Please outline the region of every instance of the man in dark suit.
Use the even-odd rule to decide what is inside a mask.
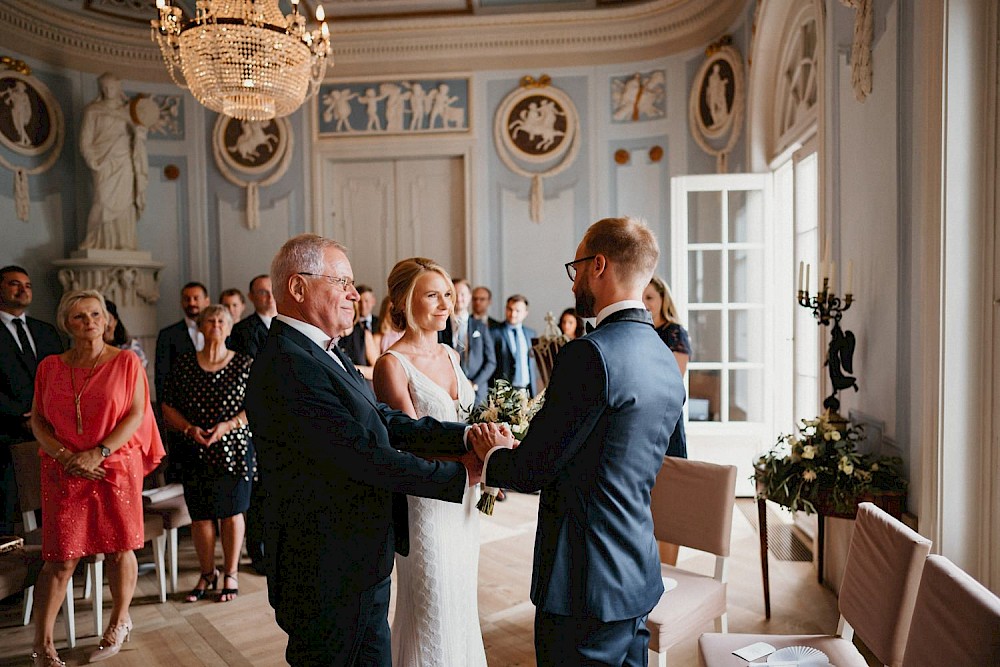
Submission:
[[[210,304],[207,288],[201,282],[188,282],[181,290],[181,304],[184,315],[183,319],[161,330],[157,335],[154,375],[154,385],[158,402],[162,394],[171,366],[178,356],[187,352],[200,351],[204,345],[203,335],[198,331],[196,320],[201,310]]]
[[[35,439],[28,423],[33,397],[35,373],[38,362],[47,356],[61,353],[63,348],[60,338],[53,326],[24,314],[33,299],[32,285],[25,269],[13,265],[0,268],[0,319],[3,325],[0,329],[0,473],[3,485],[0,493],[3,503],[0,530],[11,534],[16,513],[16,488],[10,454],[10,445]]]
[[[601,220],[589,228],[567,268],[572,280],[578,314],[598,318],[596,330],[565,345],[557,356],[544,403],[520,446],[513,451],[489,450],[474,439],[475,450],[485,459],[484,483],[525,491],[541,489],[530,599],[536,604],[535,642],[538,667],[561,665],[646,665],[649,634],[644,621],[663,591],[650,507],[650,492],[680,413],[685,393],[676,360],[657,335],[641,298],[659,257],[656,239],[643,223],[627,218]]]
[[[461,367],[466,376],[472,383],[476,393],[476,402],[480,403],[486,398],[489,382],[496,367],[496,359],[494,345],[487,326],[482,322],[470,316],[469,305],[471,298],[470,286],[467,280],[459,278],[454,280],[456,302],[454,311],[449,323],[439,334],[439,341],[448,344],[460,354]]]
[[[370,286],[361,284],[356,286],[360,296],[358,312],[359,312],[359,323],[368,331],[374,333],[378,331],[380,322],[378,316],[374,314],[374,309],[376,305],[376,298],[373,290]]]
[[[507,299],[505,312],[506,321],[490,327],[490,332],[494,342],[497,365],[492,380],[503,379],[511,383],[514,387],[526,389],[531,396],[535,394],[537,373],[534,357],[531,353],[531,341],[538,336],[533,329],[522,325],[528,313],[528,300],[524,295],[514,294]]]
[[[266,340],[270,325],[277,312],[273,296],[271,278],[266,274],[262,274],[252,278],[248,291],[248,297],[254,306],[254,313],[234,325],[230,337],[230,349],[243,353],[255,358]]]
[[[267,499],[265,510],[265,549],[269,598],[279,624],[290,635],[285,657],[291,665],[390,665],[388,612],[394,546],[402,555],[408,554],[407,494],[460,502],[467,485],[477,480],[479,460],[464,444],[464,425],[413,419],[378,402],[360,374],[335,343],[354,320],[354,303],[360,298],[353,284],[353,272],[343,247],[330,239],[304,233],[287,241],[273,261],[271,270],[278,312],[265,345],[255,360],[248,386],[246,404]],[[413,454],[460,457],[460,462],[423,459]]]
[[[243,353],[255,358],[264,345],[272,321],[277,312],[273,296],[271,279],[266,273],[253,278],[250,282],[247,294],[255,309],[251,315],[235,324],[231,332],[229,346],[234,351]],[[266,574],[266,567],[263,555],[263,509],[265,502],[263,487],[258,470],[258,478],[252,486],[250,506],[246,514],[246,546],[251,559],[251,566],[258,574]]]

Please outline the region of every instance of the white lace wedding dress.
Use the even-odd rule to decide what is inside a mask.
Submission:
[[[395,614],[391,630],[392,663],[394,667],[478,667],[487,665],[478,614],[477,583],[480,541],[476,489],[467,488],[462,504],[408,496],[410,549],[407,557],[396,555],[397,587]],[[405,370],[409,392],[418,418],[428,416],[444,421],[466,421],[476,394],[453,355],[448,352],[458,380],[458,400],[453,400],[447,392],[416,368],[405,355],[390,350]]]

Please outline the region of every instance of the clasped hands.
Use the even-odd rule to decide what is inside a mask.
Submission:
[[[469,476],[469,485],[471,486],[481,481],[483,470],[483,463],[489,451],[495,447],[514,448],[520,443],[514,437],[507,424],[485,423],[476,423],[469,428],[466,438],[471,450],[460,459],[467,469]]]
[[[204,429],[192,424],[185,433],[200,445],[207,448],[221,439],[223,435],[234,429],[229,420],[217,423],[211,429]]]
[[[94,448],[72,454],[64,459],[63,464],[67,474],[80,477],[91,480],[100,480],[105,478],[107,472],[103,467],[104,458],[101,453],[99,447]]]

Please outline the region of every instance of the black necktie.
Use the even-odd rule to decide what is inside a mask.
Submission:
[[[16,318],[13,321],[15,326],[19,343],[21,347],[21,352],[30,369],[34,370],[37,360],[26,331],[23,320]]]

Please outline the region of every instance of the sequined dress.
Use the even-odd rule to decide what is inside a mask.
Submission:
[[[104,461],[103,466],[107,472],[103,480],[94,481],[66,474],[62,465],[46,454],[41,452],[42,526],[42,554],[46,561],[62,561],[99,553],[114,553],[141,548],[144,542],[142,500],[141,496],[143,477],[154,469],[165,454],[149,401],[148,380],[138,357],[130,351],[122,351],[110,360],[97,366],[81,395],[80,405],[83,433],[78,435],[70,367],[57,355],[46,357],[37,368],[34,407],[53,429],[56,439],[70,451],[79,452],[96,447],[129,412],[137,381],[145,385],[146,405],[142,423],[127,443]],[[73,370],[78,389],[89,371],[77,368]]]
[[[396,610],[391,630],[392,663],[394,667],[485,667],[486,660],[478,613],[479,514],[476,508],[477,496],[474,488],[467,488],[462,504],[408,496],[410,548],[408,557],[396,555],[397,583]],[[465,421],[475,400],[475,393],[454,355],[449,354],[458,382],[458,400],[454,399],[441,387],[415,367],[404,355],[390,350],[403,366],[408,382],[408,389],[418,418],[428,416],[444,421]]]
[[[230,517],[248,511],[255,470],[255,460],[249,426],[244,425],[221,436],[221,440],[206,448],[187,436],[179,436],[177,458],[181,467],[181,476],[186,504],[193,520],[206,520]],[[243,409],[247,382],[253,358],[237,352],[226,365],[217,371],[205,371],[198,363],[196,353],[187,353],[179,357],[171,369],[166,382],[164,402],[178,411],[192,424],[204,429],[233,418]]]

